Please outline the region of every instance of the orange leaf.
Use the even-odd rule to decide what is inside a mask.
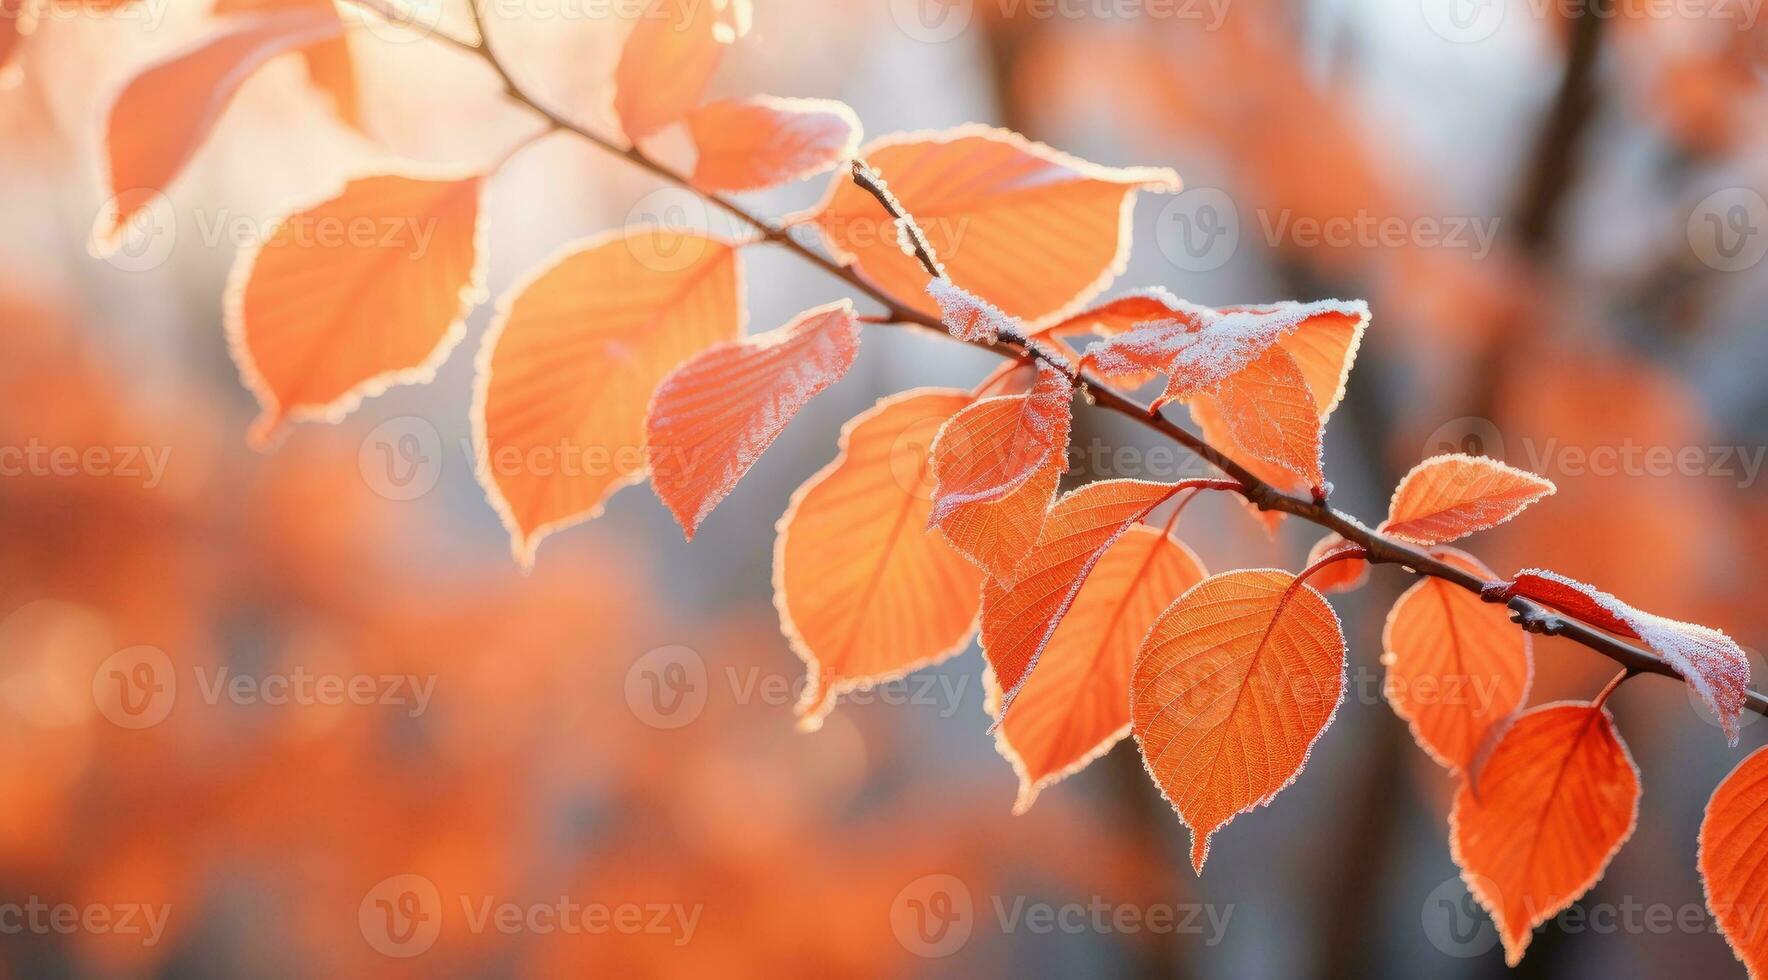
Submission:
[[[1200,394],[1188,402],[1187,407],[1204,440],[1238,462],[1263,481],[1286,492],[1304,492],[1309,489],[1295,474],[1251,455],[1238,443],[1215,398]],[[1260,522],[1268,534],[1274,537],[1285,515],[1282,511],[1262,510],[1250,501],[1242,498],[1241,503],[1250,515]]]
[[[1416,543],[1427,545],[1444,543],[1502,524],[1538,500],[1557,491],[1552,481],[1488,458],[1457,454],[1435,456],[1418,464],[1400,482],[1392,495],[1388,520],[1382,527],[1388,534]]]
[[[1768,866],[1761,858],[1768,850],[1768,749],[1759,749],[1741,762],[1716,789],[1707,805],[1699,836],[1699,868],[1708,907],[1733,950],[1752,978],[1768,975],[1768,933],[1764,932],[1764,911],[1768,909]]]
[[[982,601],[982,646],[993,676],[1003,690],[997,715],[1004,719],[1091,570],[1111,544],[1160,504],[1180,491],[1212,485],[1200,480],[1168,484],[1125,479],[1094,482],[1063,496],[1048,513],[1035,544],[1018,567],[1010,588],[994,578],[985,584]]]
[[[1212,576],[1179,597],[1154,624],[1137,655],[1131,682],[1132,723],[1147,769],[1193,835],[1191,862],[1200,875],[1213,833],[1239,814],[1268,803],[1299,775],[1316,740],[1329,723],[1343,694],[1346,645],[1337,617],[1320,594],[1285,571],[1241,570]]]
[[[1131,669],[1143,637],[1170,600],[1203,579],[1207,573],[1191,549],[1152,527],[1132,527],[1105,551],[1086,578],[1040,656],[1038,670],[1023,681],[1012,717],[1001,719],[997,700],[991,699],[997,719],[996,748],[1017,772],[1020,782],[1014,813],[1025,813],[1042,789],[1083,768],[1129,733],[1130,725],[1129,696]]]
[[[1166,312],[1088,346],[1083,365],[1108,379],[1144,377],[1149,371],[1166,375],[1169,383],[1155,405],[1188,399],[1199,393],[1211,392],[1279,346],[1293,357],[1317,414],[1323,422],[1340,399],[1369,315],[1365,303],[1332,300],[1306,304],[1290,302],[1257,307],[1206,308],[1158,294],[1146,294],[1169,308]]]
[[[926,388],[885,398],[844,426],[837,458],[797,490],[778,526],[774,560],[774,598],[786,637],[808,669],[808,684],[797,709],[803,729],[818,728],[840,693],[892,680],[955,655],[969,643],[980,603],[981,573],[925,524],[931,512],[932,476],[928,449],[938,428],[971,400],[965,392]]]
[[[1533,670],[1530,636],[1510,622],[1505,608],[1438,578],[1425,577],[1401,596],[1389,612],[1383,634],[1384,693],[1398,716],[1408,721],[1415,740],[1433,760],[1455,772],[1468,771],[1489,729],[1515,712],[1526,700]],[[1493,574],[1474,557],[1449,548],[1433,552],[1438,558],[1489,581]]]
[[[681,363],[714,345],[740,337],[744,318],[740,267],[730,244],[696,234],[639,227],[573,245],[504,295],[479,357],[474,419],[479,479],[510,532],[517,560],[530,565],[537,544],[549,533],[597,515],[612,492],[644,478],[646,410],[659,383]]]
[[[1037,332],[1036,338],[1055,341],[1066,351],[1073,353],[1072,348],[1059,338],[1064,335],[1084,333],[1107,337],[1114,336],[1147,322],[1171,317],[1179,301],[1166,290],[1157,287],[1130,293],[1094,306]],[[1127,389],[1140,388],[1159,373],[1153,370],[1123,372],[1112,379]]]
[[[116,248],[130,219],[170,186],[205,140],[241,85],[262,65],[284,52],[341,37],[342,24],[334,8],[323,11],[303,9],[232,17],[222,24],[220,31],[140,71],[123,88],[108,110],[105,137],[111,198],[94,231],[95,250],[104,253]]]
[[[339,420],[362,400],[397,384],[426,383],[463,335],[467,312],[484,298],[485,251],[479,219],[482,178],[428,179],[397,175],[380,175],[351,180],[338,195],[281,218],[266,241],[237,257],[226,299],[226,327],[235,362],[263,408],[252,438],[262,445],[285,419]]]
[[[1323,593],[1328,594],[1352,591],[1366,583],[1370,573],[1370,565],[1366,560],[1359,558],[1339,560],[1323,567],[1308,577],[1307,582]],[[1359,548],[1336,533],[1329,533],[1317,541],[1310,549],[1305,564],[1310,567],[1334,552],[1344,550],[1355,550]]]
[[[732,489],[810,399],[844,376],[858,352],[860,332],[851,301],[843,300],[810,310],[777,330],[707,349],[677,369],[655,391],[646,424],[646,452],[655,492],[680,522],[689,541],[708,514]]]
[[[1733,639],[1720,631],[1643,612],[1594,587],[1550,571],[1529,568],[1519,573],[1507,589],[1507,595],[1518,595],[1549,605],[1595,626],[1640,640],[1680,673],[1719,719],[1731,746],[1739,741],[1739,718],[1745,706],[1751,678],[1749,658]]]
[[[1136,189],[1178,190],[1177,174],[1162,168],[1108,168],[1089,163],[1003,130],[973,125],[936,133],[901,134],[871,143],[860,152],[922,228],[953,282],[1034,326],[1046,318],[1061,318],[1104,288],[1120,271],[1128,255],[1131,207]],[[899,248],[895,222],[873,196],[850,181],[835,181],[823,203],[811,215],[836,257],[855,263],[868,279],[904,299],[919,297],[931,278],[922,266]],[[929,314],[936,312],[922,299],[917,308]]]
[[[615,109],[628,139],[640,140],[682,118],[698,104],[706,84],[722,56],[724,48],[748,31],[752,13],[749,0],[654,0],[644,10],[624,46],[615,73]]]
[[[1065,373],[1041,363],[1038,377],[1029,393],[985,398],[966,407],[943,426],[931,448],[935,491],[932,520],[959,551],[997,578],[1010,581],[1021,560],[1036,541],[1064,465],[1069,434],[1072,387]]]
[[[954,284],[949,279],[935,278],[928,283],[926,291],[937,302],[942,322],[949,333],[958,340],[968,342],[994,343],[1003,334],[1011,335],[1019,332],[1020,324],[995,306]]]
[[[1279,348],[1273,349],[1216,387],[1215,397],[1234,442],[1243,453],[1301,477],[1310,488],[1324,484],[1322,456],[1323,426],[1305,379],[1292,356]]]
[[[1523,712],[1504,732],[1480,767],[1458,790],[1450,818],[1451,853],[1471,893],[1492,914],[1511,967],[1519,963],[1535,928],[1574,902],[1600,879],[1610,859],[1631,835],[1636,822],[1640,789],[1637,768],[1605,709],[1582,703],[1561,702]]]
[[[347,39],[341,36],[311,45],[304,52],[307,71],[312,82],[330,97],[340,118],[350,126],[360,128],[361,120],[355,65]],[[216,15],[257,12],[269,10],[300,10],[311,11],[336,18],[337,12],[334,0],[218,0],[213,10]]]
[[[786,183],[818,173],[856,155],[861,131],[860,122],[849,107],[836,101],[755,96],[751,98],[713,102],[692,111],[686,120],[698,154],[691,180],[696,187],[713,191],[751,191]]]

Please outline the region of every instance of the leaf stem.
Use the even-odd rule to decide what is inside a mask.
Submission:
[[[1592,701],[1592,708],[1601,709],[1609,698],[1620,685],[1634,674],[1633,670],[1624,668],[1606,684]]]

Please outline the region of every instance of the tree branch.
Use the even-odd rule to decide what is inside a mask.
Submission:
[[[1378,533],[1321,500],[1290,495],[1262,480],[1233,459],[1150,408],[1126,396],[1025,336],[1005,333],[996,341],[959,341],[1018,360],[1040,360],[1064,372],[1099,407],[1131,419],[1179,443],[1233,479],[1243,496],[1262,510],[1276,510],[1333,531],[1365,551],[1370,564],[1397,564],[1416,574],[1441,579],[1494,602],[1504,600],[1522,629],[1569,638],[1611,659],[1631,673],[1649,673],[1681,680],[1682,675],[1659,657],[1521,597],[1502,598],[1503,582],[1488,582],[1413,545]],[[793,238],[784,227],[753,213],[722,194],[696,189],[687,177],[655,161],[634,146],[623,146],[570,120],[535,99],[513,76],[489,43],[481,14],[476,2],[468,3],[480,40],[475,44],[432,31],[430,36],[478,55],[502,81],[506,96],[551,123],[675,185],[696,193],[756,231],[761,240],[787,249],[884,307],[890,321],[950,336],[941,322],[867,281],[857,270],[819,253]],[[880,200],[894,219],[913,221],[860,163],[853,170],[857,182]],[[1753,690],[1746,695],[1749,709],[1768,716],[1768,698]],[[353,4],[387,17],[387,0],[347,0]],[[931,269],[940,268],[929,252],[919,258]],[[914,242],[926,246],[916,229]]]

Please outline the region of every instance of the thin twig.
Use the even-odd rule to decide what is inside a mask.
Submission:
[[[1037,359],[1063,371],[1098,407],[1127,417],[1175,441],[1233,479],[1240,493],[1260,509],[1288,514],[1330,530],[1363,549],[1370,564],[1397,564],[1419,575],[1439,578],[1491,601],[1504,601],[1524,629],[1566,637],[1611,659],[1632,673],[1648,673],[1678,679],[1683,675],[1659,657],[1520,597],[1503,598],[1503,582],[1488,582],[1413,545],[1379,534],[1321,500],[1290,495],[1257,477],[1244,466],[1150,408],[1126,396],[1025,336],[1004,333],[997,342],[959,341],[1018,360]],[[468,3],[481,41],[476,44],[433,31],[429,36],[479,55],[501,80],[507,97],[562,129],[712,203],[758,232],[762,240],[785,248],[884,307],[889,321],[950,336],[941,322],[866,280],[853,266],[839,263],[799,242],[782,227],[755,214],[721,194],[697,189],[686,176],[653,160],[636,147],[623,146],[559,114],[534,98],[511,74],[487,39],[484,20],[475,3]],[[1747,708],[1768,717],[1768,697],[1752,689],[1746,694]],[[347,0],[386,17],[385,0]],[[897,205],[895,217],[908,217]]]

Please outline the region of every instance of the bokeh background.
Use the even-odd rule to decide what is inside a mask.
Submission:
[[[525,576],[471,473],[471,366],[487,310],[432,385],[389,391],[335,427],[302,425],[269,455],[245,447],[254,407],[225,350],[220,297],[237,247],[291,200],[310,200],[344,175],[415,162],[483,164],[534,129],[480,63],[379,23],[352,30],[364,125],[348,129],[290,56],[249,82],[172,196],[175,218],[141,246],[100,261],[86,242],[103,202],[97,120],[123,78],[210,29],[202,0],[148,0],[130,13],[45,11],[0,91],[0,447],[80,450],[71,472],[9,469],[0,488],[0,969],[17,976],[677,975],[682,976],[1485,976],[1505,972],[1493,933],[1467,900],[1445,845],[1449,779],[1421,754],[1380,696],[1380,622],[1406,578],[1384,569],[1363,592],[1334,599],[1352,641],[1348,698],[1297,784],[1221,833],[1201,881],[1185,867],[1186,835],[1124,744],[1014,818],[1014,774],[992,749],[975,650],[797,734],[791,712],[803,670],[782,639],[769,593],[773,527],[792,489],[832,458],[839,424],[880,396],[921,384],[973,385],[993,365],[977,351],[876,327],[854,371],[799,418],[690,546],[644,487],[622,491],[601,519],[549,539]],[[1500,572],[1545,563],[1664,614],[1724,627],[1753,650],[1768,640],[1758,563],[1768,546],[1768,498],[1757,478],[1767,440],[1768,40],[1756,0],[1576,3],[1506,0],[761,0],[752,32],[727,55],[713,93],[836,97],[856,108],[869,134],[998,123],[1100,163],[1174,166],[1190,189],[1138,200],[1132,260],[1117,287],[1160,285],[1199,303],[1366,297],[1376,315],[1326,445],[1337,504],[1372,520],[1398,476],[1428,452],[1479,450],[1551,476],[1561,493],[1474,546]],[[1677,684],[1644,677],[1610,702],[1645,776],[1639,829],[1577,913],[1538,936],[1518,974],[1568,976],[1742,975],[1701,909],[1694,836],[1710,788],[1768,733],[1758,722],[1733,751]],[[557,136],[523,152],[489,187],[492,292],[575,238],[645,218],[720,221],[622,162]],[[490,5],[491,29],[523,79],[572,117],[612,133],[609,78],[627,23],[618,3],[510,0]],[[1227,500],[1188,509],[1179,532],[1212,567],[1296,566],[1317,534],[1291,520],[1273,539]],[[844,291],[789,255],[748,249],[750,323],[761,330]],[[1589,650],[1550,639],[1538,644],[1535,702],[1593,694],[1613,670]],[[120,725],[102,690],[148,657],[177,681],[147,727]],[[437,927],[430,939],[388,934],[379,904],[412,893]],[[320,676],[369,679],[377,704],[273,692]],[[1077,443],[1148,448],[1143,430],[1083,411]],[[571,931],[541,912],[565,902],[598,907],[643,926]],[[827,178],[748,199],[771,215],[813,204]],[[648,684],[686,676],[688,701],[661,707]],[[34,905],[75,909],[79,922],[27,918]],[[508,930],[469,910],[516,907]],[[934,934],[912,928],[918,908],[941,914]],[[212,691],[216,678],[245,678],[246,695]],[[1109,469],[1073,477],[1176,475]]]

